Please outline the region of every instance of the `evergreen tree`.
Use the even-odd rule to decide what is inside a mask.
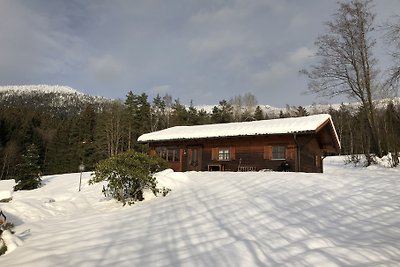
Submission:
[[[226,100],[223,100],[219,102],[219,105],[214,107],[212,112],[211,119],[213,123],[225,123],[232,122],[233,120],[233,109],[232,105],[227,102]]]
[[[193,100],[192,102],[191,100],[190,105],[187,111],[188,119],[188,125],[198,125],[200,124],[199,119],[198,113],[197,109],[193,106]]]
[[[255,110],[254,115],[255,120],[263,120],[264,118],[263,112],[260,106],[257,106]]]
[[[28,190],[35,189],[39,187],[41,183],[40,172],[39,159],[39,155],[38,150],[35,144],[30,144],[22,155],[21,158],[21,162],[18,166],[18,174],[15,178],[16,185],[15,186],[15,190]]]
[[[155,131],[163,129],[165,129],[167,126],[166,109],[166,105],[164,99],[163,100],[159,94],[157,94],[157,95],[153,100],[153,104],[151,107],[151,131]]]
[[[279,113],[279,118],[284,118],[288,117],[287,113],[286,115],[281,109]]]
[[[309,114],[305,108],[301,106],[298,106],[295,112],[295,116],[298,117],[308,116]]]
[[[70,131],[74,133],[74,137],[70,146],[73,147],[78,156],[74,161],[74,166],[70,166],[76,170],[80,163],[84,163],[86,170],[93,170],[95,165],[97,161],[96,152],[96,146],[95,139],[97,123],[97,115],[94,109],[94,106],[90,104],[87,104],[77,117],[76,124]]]
[[[199,110],[197,114],[198,118],[198,123],[201,124],[207,124],[211,123],[210,117],[208,113],[203,109],[202,109],[200,110]]]
[[[172,126],[181,125],[190,125],[189,120],[189,114],[185,106],[181,104],[179,99],[176,99],[175,102],[172,107],[172,113],[171,124]]]
[[[149,102],[148,104],[148,97],[144,92],[140,95],[133,94],[131,90],[127,96],[125,103],[126,108],[125,109],[123,117],[124,117],[123,122],[125,124],[125,128],[127,128],[127,141],[127,150],[131,149],[136,143],[138,137],[143,134],[151,131],[151,107]]]

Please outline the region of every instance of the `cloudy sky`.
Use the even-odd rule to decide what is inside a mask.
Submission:
[[[169,94],[187,104],[192,100],[195,105],[216,104],[221,100],[248,93],[255,95],[259,103],[282,107],[286,105],[306,105],[314,103],[337,102],[341,99],[327,100],[303,94],[307,87],[307,78],[298,74],[299,70],[312,64],[315,38],[324,32],[324,22],[328,21],[337,8],[336,0],[112,0],[0,0],[0,85],[43,84],[54,84],[70,86],[79,91],[93,95],[124,99],[128,91],[139,93],[145,92],[152,98],[158,93],[162,95]],[[391,16],[400,13],[400,0],[375,0],[376,23],[381,23]]]

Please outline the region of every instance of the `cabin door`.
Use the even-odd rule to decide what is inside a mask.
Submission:
[[[187,149],[187,170],[190,171],[201,171],[202,165],[202,147],[198,146],[188,146]]]

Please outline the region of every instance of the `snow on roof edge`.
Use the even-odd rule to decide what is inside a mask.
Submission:
[[[319,114],[310,116],[285,118],[247,122],[239,122],[201,125],[187,126],[177,126],[158,131],[147,133],[142,135],[138,138],[138,142],[147,142],[168,141],[177,140],[200,139],[205,139],[223,137],[252,136],[274,134],[286,134],[304,132],[311,132],[316,131],[317,128],[328,120],[329,120],[334,130],[338,142],[340,147],[340,143],[330,115],[328,114]]]

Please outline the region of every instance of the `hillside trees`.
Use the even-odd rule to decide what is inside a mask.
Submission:
[[[377,73],[376,60],[373,56],[372,51],[376,41],[371,37],[374,30],[374,20],[375,16],[371,11],[371,0],[353,0],[349,2],[339,2],[338,12],[334,14],[332,21],[327,22],[327,33],[318,37],[315,44],[318,50],[316,55],[319,59],[317,64],[311,66],[309,70],[301,71],[309,77],[309,90],[314,93],[323,96],[331,97],[339,95],[345,95],[360,102],[362,106],[360,110],[366,118],[365,129],[370,138],[369,147],[364,148],[367,153],[374,153],[381,156],[381,146],[376,119],[375,108],[373,101],[373,97],[376,90],[375,83],[375,78]]]
[[[234,108],[230,101],[222,100],[211,112],[196,108],[192,103],[188,106],[184,105],[178,99],[172,100],[171,95],[157,96],[150,103],[147,95],[129,92],[124,101],[120,100],[97,102],[80,102],[76,98],[75,106],[68,102],[68,110],[52,107],[47,96],[42,99],[36,94],[31,103],[27,96],[23,97],[18,96],[11,101],[12,105],[7,102],[3,104],[0,92],[0,179],[11,179],[17,177],[18,165],[23,163],[23,154],[31,143],[35,145],[39,156],[38,161],[39,170],[44,174],[64,173],[77,172],[79,164],[83,163],[88,171],[93,170],[96,163],[111,156],[116,155],[129,150],[146,151],[147,147],[136,142],[138,136],[144,133],[177,125],[195,125],[199,124],[232,122],[237,120],[241,117],[240,121],[278,117],[278,111],[272,109],[268,111],[260,106],[255,107],[254,112],[234,118]],[[367,130],[368,120],[363,109],[342,105],[339,110],[330,109],[330,111],[341,141],[343,154],[370,153],[371,138]],[[400,131],[400,111],[397,101],[392,104],[379,106],[375,114],[381,134],[382,151],[396,153],[400,151],[400,146],[397,135]],[[311,111],[302,107],[288,107],[282,110],[280,116],[284,117],[305,115],[309,112],[313,114],[319,110]],[[241,104],[244,112],[247,108],[245,104]]]

